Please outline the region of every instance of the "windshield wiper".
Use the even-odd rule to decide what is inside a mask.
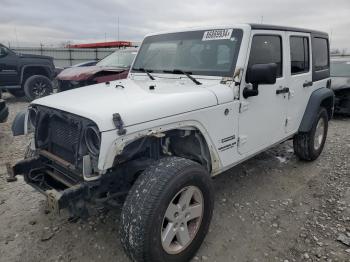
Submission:
[[[182,74],[186,76],[191,80],[197,85],[201,85],[202,83],[198,81],[198,80],[191,76],[192,73],[191,72],[187,72],[179,69],[175,69],[173,70],[163,70],[164,74],[165,73]]]
[[[155,80],[155,79],[150,73],[151,71],[152,73],[152,71],[144,69],[145,68],[133,68],[132,70],[146,73],[151,80]]]

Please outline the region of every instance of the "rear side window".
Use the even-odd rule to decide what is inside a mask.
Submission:
[[[314,38],[313,42],[313,46],[314,56],[313,55],[315,71],[317,71],[324,70],[329,68],[329,63],[328,44],[328,40],[323,38]]]
[[[277,76],[280,77],[282,76],[282,40],[280,36],[272,35],[255,35],[253,38],[252,43],[248,66],[249,67],[255,64],[277,63]]]
[[[309,41],[307,37],[291,36],[290,39],[290,44],[291,66],[291,74],[298,74],[308,72],[310,67],[309,50]]]

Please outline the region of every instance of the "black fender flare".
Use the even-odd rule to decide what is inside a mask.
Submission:
[[[26,111],[22,111],[17,114],[12,124],[12,130],[13,136],[25,135],[25,127]]]
[[[41,68],[46,71],[47,74],[49,79],[52,80],[54,76],[55,72],[52,71],[49,65],[41,64],[30,64],[28,65],[24,65],[21,70],[21,73],[20,84],[25,84],[23,83],[24,79],[24,75],[25,71],[26,70],[33,67],[40,68]]]
[[[317,115],[320,107],[323,101],[327,99],[331,99],[331,108],[327,108],[327,110],[329,114],[329,119],[332,117],[334,109],[334,99],[335,101],[334,93],[331,89],[324,87],[319,89],[318,89],[313,92],[310,97],[305,111],[298,131],[301,132],[308,132],[311,130],[313,122]]]

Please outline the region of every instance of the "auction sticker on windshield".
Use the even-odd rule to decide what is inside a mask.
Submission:
[[[202,41],[217,40],[221,40],[230,39],[233,31],[233,29],[219,29],[215,30],[205,31],[203,36]]]

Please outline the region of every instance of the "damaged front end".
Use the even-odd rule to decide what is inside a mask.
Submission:
[[[9,182],[14,181],[18,175],[23,175],[25,182],[47,197],[49,208],[57,214],[62,209],[68,209],[72,216],[81,217],[87,217],[92,206],[113,205],[119,205],[130,186],[127,176],[123,175],[123,168],[103,172],[98,169],[98,160],[101,141],[101,136],[97,126],[91,121],[87,119],[61,111],[41,106],[34,105],[25,113],[19,114],[13,125],[14,134],[21,134],[34,130],[34,142],[35,154],[17,163],[12,167],[8,166]]]
[[[127,192],[130,185],[128,181],[124,177],[113,172],[109,172],[96,181],[85,181],[80,173],[79,173],[68,163],[62,159],[60,159],[46,151],[38,149],[37,156],[20,161],[8,170],[10,178],[19,175],[23,175],[25,182],[47,197],[48,207],[53,213],[58,214],[63,209],[67,209],[72,216],[86,218],[89,214],[90,210],[99,206],[103,206],[107,205],[118,206]],[[117,179],[118,184],[114,184]]]

